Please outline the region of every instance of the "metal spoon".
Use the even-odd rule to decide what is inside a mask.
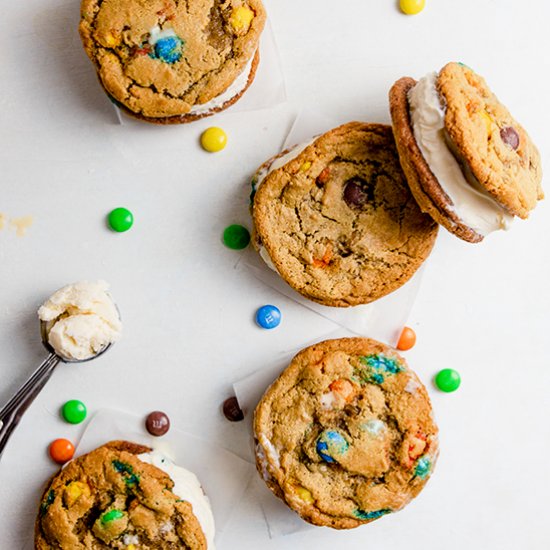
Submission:
[[[106,352],[113,344],[109,344],[100,350],[90,358],[79,360],[71,359],[63,357],[57,354],[48,342],[48,323],[40,320],[40,328],[42,343],[50,354],[32,375],[0,411],[0,458],[11,435],[25,412],[48,381],[57,365],[61,362],[70,363],[83,363],[94,359]]]

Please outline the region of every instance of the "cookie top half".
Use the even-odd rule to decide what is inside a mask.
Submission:
[[[384,125],[353,122],[334,129],[318,138],[286,164],[271,171],[261,182],[254,196],[252,210],[256,235],[255,242],[264,248],[277,271],[288,284],[307,298],[325,305],[343,307],[369,303],[397,289],[411,277],[430,253],[437,235],[437,226],[429,217],[423,214],[411,194],[399,163],[391,128]]]
[[[445,107],[445,127],[459,158],[464,161],[471,170],[477,182],[513,215],[525,218],[544,195],[541,187],[542,173],[540,154],[524,128],[514,119],[508,110],[488,87],[484,79],[470,68],[460,63],[450,62],[440,71],[437,80],[437,87]]]
[[[303,350],[266,392],[256,409],[254,422],[257,467],[269,488],[305,519],[311,523],[340,529],[353,528],[403,508],[424,486],[431,473],[438,455],[437,429],[426,389],[395,350],[373,340],[357,338],[326,341]]]
[[[193,108],[205,104],[220,96],[243,74],[255,70],[259,38],[265,23],[266,15],[261,0],[188,0],[184,3],[173,0],[82,0],[80,32],[86,52],[96,66],[101,83],[109,95],[129,111],[143,118],[169,122],[183,116],[195,116]],[[247,74],[242,86],[247,85]]]
[[[116,548],[141,547],[162,549],[187,548],[194,550],[206,550],[207,545],[205,536],[189,502],[183,501],[171,491],[174,485],[171,478],[159,468],[141,461],[136,455],[152,451],[147,447],[116,440],[72,461],[52,478],[43,496],[35,526],[35,549],[40,550],[73,550],[93,548]]]

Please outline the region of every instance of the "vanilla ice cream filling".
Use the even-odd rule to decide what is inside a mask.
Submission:
[[[310,145],[318,138],[313,139],[293,147],[285,154],[276,159],[270,164],[266,164],[256,175],[252,182],[252,187],[254,194],[258,190],[269,174],[278,169],[281,168],[291,161],[296,158]],[[271,270],[277,271],[275,266],[266,248],[259,243],[257,243],[259,255]]]
[[[247,86],[250,76],[255,55],[255,53],[245,66],[243,71],[224,92],[206,103],[193,106],[188,114],[197,115],[206,114],[222,106],[243,92]]]
[[[416,141],[433,174],[452,203],[451,209],[463,223],[479,234],[485,236],[494,231],[502,229],[508,230],[514,217],[503,208],[480,186],[469,182],[456,158],[447,144],[445,126],[445,112],[441,105],[439,94],[436,87],[437,73],[433,72],[421,79],[408,93],[408,97],[411,121]]]
[[[107,292],[109,285],[104,281],[93,282],[83,281],[64,287],[53,294],[38,310],[39,319],[45,322],[48,342],[59,356],[69,360],[84,360],[89,359],[120,338],[122,327],[117,308]]]
[[[215,532],[215,523],[209,500],[205,494],[199,481],[195,475],[191,472],[182,467],[176,465],[169,459],[161,453],[157,451],[138,455],[139,460],[152,465],[162,470],[171,478],[174,483],[172,492],[182,500],[189,502],[192,506],[193,512],[200,524],[207,541],[207,550],[215,550],[214,540]],[[175,527],[168,522],[162,528],[167,531],[171,530]]]

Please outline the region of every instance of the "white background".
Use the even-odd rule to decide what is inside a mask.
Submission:
[[[311,107],[343,122],[352,119],[388,122],[387,91],[401,75],[421,76],[451,60],[461,60],[480,72],[538,144],[547,167],[550,148],[548,105],[550,94],[550,5],[545,0],[427,0],[426,10],[415,18],[400,15],[393,0],[275,0],[267,2],[285,70],[289,102],[267,111],[226,114],[184,127],[156,127],[137,122],[118,126],[111,104],[103,94],[77,37],[79,6],[76,0],[30,0],[3,3],[0,21],[0,211],[9,217],[32,215],[35,223],[23,238],[8,227],[0,231],[0,402],[7,400],[45,356],[39,340],[35,309],[54,289],[78,279],[108,279],[126,325],[124,339],[97,362],[82,366],[61,366],[23,420],[0,461],[0,549],[15,550],[30,533],[42,485],[55,468],[45,454],[50,440],[62,436],[77,440],[82,430],[59,421],[58,408],[67,398],[83,399],[91,411],[112,406],[138,414],[164,408],[177,427],[247,455],[246,431],[223,420],[218,405],[230,393],[232,382],[284,353],[332,331],[335,326],[234,268],[240,254],[222,247],[219,234],[231,222],[247,223],[247,180],[258,164],[278,151],[299,108]],[[549,361],[550,297],[550,201],[542,202],[527,223],[523,222],[477,246],[463,243],[442,230],[409,322],[418,333],[418,345],[406,357],[427,384],[440,367],[454,367],[463,374],[463,387],[451,396],[430,389],[441,430],[441,455],[437,470],[422,495],[405,510],[352,532],[332,532],[324,528],[270,541],[257,502],[245,499],[219,545],[222,549],[364,549],[544,549],[550,546],[547,518],[550,483]],[[223,126],[230,140],[226,151],[215,156],[202,152],[197,143],[201,130],[213,123]],[[107,230],[104,217],[109,210],[123,204],[137,216],[133,230],[120,236]],[[275,332],[262,331],[252,323],[256,307],[274,302],[283,310],[284,322]]]

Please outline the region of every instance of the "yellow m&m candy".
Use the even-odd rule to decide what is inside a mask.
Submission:
[[[313,504],[315,501],[310,491],[303,487],[298,487],[297,486],[296,491],[297,494],[300,499],[308,504]]]
[[[65,489],[65,502],[68,506],[72,506],[81,496],[89,497],[91,494],[91,490],[88,484],[83,482],[75,481],[67,485]]]
[[[239,33],[246,33],[250,27],[255,15],[253,11],[249,7],[245,6],[241,6],[234,9],[230,18],[230,23],[234,30]]]
[[[200,141],[203,148],[204,149],[209,152],[218,152],[222,150],[226,147],[227,141],[227,135],[224,130],[218,127],[211,127],[206,130],[202,133]]]
[[[491,135],[492,130],[493,120],[492,118],[487,111],[483,110],[481,112],[480,110],[480,115],[482,118],[486,126],[488,136],[489,135]]]
[[[408,15],[414,15],[420,13],[424,9],[425,5],[425,0],[400,0],[400,8],[402,12]]]

